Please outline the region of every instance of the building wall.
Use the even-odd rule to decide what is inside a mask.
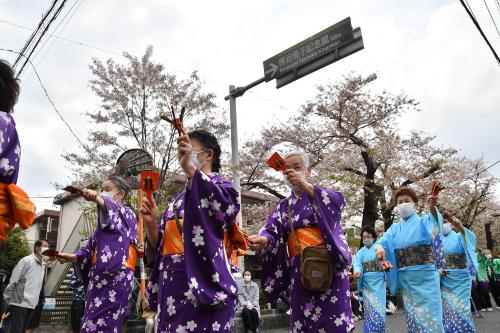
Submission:
[[[80,207],[80,203],[83,199],[79,197],[68,200],[60,205],[60,219],[58,236],[57,245],[57,250],[60,251],[62,250],[73,230],[79,219],[82,214]]]
[[[39,239],[39,228],[38,223],[34,223],[36,224],[32,224],[28,229],[27,228],[24,232],[30,248],[33,248],[35,241]]]

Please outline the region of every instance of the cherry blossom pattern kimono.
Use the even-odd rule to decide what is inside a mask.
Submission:
[[[276,301],[280,293],[290,288],[291,301],[290,330],[295,333],[304,332],[350,332],[354,327],[350,299],[348,267],[352,260],[350,251],[341,224],[341,212],[344,206],[344,199],[341,193],[326,189],[315,187],[314,191],[316,199],[314,205],[306,192],[298,198],[293,192],[289,198],[280,201],[273,213],[269,216],[268,221],[258,234],[268,239],[268,248],[259,255],[263,267],[261,284],[267,301],[272,302]],[[337,267],[331,287],[324,292],[310,291],[303,287],[300,277],[300,264],[299,255],[290,259],[287,250],[287,239],[290,233],[287,210],[290,203],[293,225],[295,230],[306,227],[318,227],[328,251]]]
[[[476,246],[476,235],[465,227],[463,234],[452,230],[449,234],[443,237],[443,250],[446,258],[444,268],[449,274],[441,277],[441,292],[443,307],[443,316],[445,333],[476,333],[471,311],[470,303],[472,280],[472,273],[476,273],[478,268],[477,257],[475,252]],[[465,259],[467,267],[455,267],[447,262],[452,260],[454,256],[460,256]]]
[[[158,252],[147,289],[148,300],[151,307],[158,315],[158,332],[231,332],[235,314],[237,286],[230,269],[223,242],[224,232],[235,220],[240,208],[238,193],[230,182],[225,180],[217,173],[205,174],[198,170],[188,182],[187,189],[172,200],[162,217],[158,228],[159,232]],[[162,254],[164,247],[174,245],[167,242],[178,243],[178,253]],[[178,230],[174,222],[177,213],[182,235],[172,236]],[[173,223],[174,227],[168,233],[164,231],[168,223]],[[207,309],[207,305],[213,305],[212,309]]]
[[[105,209],[98,209],[98,223],[96,229],[89,239],[87,246],[78,250],[76,256],[84,277],[84,282],[86,291],[84,316],[82,322],[81,332],[122,332],[129,296],[133,287],[134,270],[124,265],[128,258],[130,244],[136,242],[137,230],[137,221],[134,212],[128,207],[121,205],[110,199],[104,199]]]
[[[9,184],[16,184],[19,172],[19,167],[21,150],[15,122],[11,114],[0,111],[0,183]]]

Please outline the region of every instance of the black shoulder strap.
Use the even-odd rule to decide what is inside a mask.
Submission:
[[[181,225],[179,221],[179,215],[178,211],[175,207],[175,203],[174,202],[175,215],[175,219],[176,225],[181,236],[183,237],[183,230]]]

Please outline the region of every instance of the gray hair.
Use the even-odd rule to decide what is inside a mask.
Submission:
[[[298,156],[301,160],[305,167],[307,168],[311,166],[310,155],[310,154],[300,150],[296,150],[290,152],[285,155],[285,159],[286,159],[293,156]]]
[[[120,191],[124,191],[124,196],[125,198],[128,194],[130,190],[130,186],[128,184],[125,179],[120,176],[116,175],[112,175],[107,178],[107,179],[114,183],[114,184]]]

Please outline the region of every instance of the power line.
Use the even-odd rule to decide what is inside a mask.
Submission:
[[[26,56],[26,60],[25,61],[21,67],[17,72],[17,79],[21,75],[23,70],[27,64],[31,56],[35,50],[45,34],[48,30],[50,26],[55,20],[60,13],[62,9],[65,5],[67,1],[68,0],[62,0],[62,4],[58,7],[56,11],[47,24],[45,28],[42,32],[38,38],[37,42],[35,44],[31,49],[30,53]],[[23,52],[23,56],[25,56]]]
[[[33,68],[35,74],[47,98],[52,106],[54,110],[69,130],[74,137],[87,152],[91,155],[97,158],[98,158],[80,139],[76,134],[71,127],[64,118],[50,97],[37,71],[31,60],[27,59],[27,60]],[[0,48],[0,50],[1,50],[13,53],[19,54],[21,53],[10,49],[8,49]],[[23,55],[23,57],[27,57],[25,56]]]
[[[500,59],[496,52],[490,43],[488,39],[485,35],[476,19],[472,13],[468,8],[464,2],[464,0],[460,0],[461,3],[465,9],[471,19],[485,41],[493,54],[498,64],[500,64]]]
[[[13,67],[17,66],[18,62],[22,59],[22,56],[28,48],[31,43],[42,27],[46,19],[50,14],[54,8],[58,0],[54,0],[51,6],[48,11],[44,14],[36,29],[29,38],[21,50],[20,53],[16,59],[14,63]]]
[[[64,25],[60,31],[56,34],[58,35],[63,31],[73,16],[76,12],[76,9],[65,23],[65,21],[68,16],[79,2],[81,0],[76,0],[57,25],[54,29],[53,32],[55,34],[61,25],[64,23]],[[45,46],[49,42],[50,38],[47,38],[42,45],[33,56],[33,61],[35,61],[36,57],[41,53]],[[56,39],[54,38],[53,37],[52,42],[45,52],[43,57],[42,58],[46,55],[54,43]],[[41,61],[41,60],[37,62],[37,66]],[[77,8],[78,9],[79,5]]]
[[[73,9],[78,2],[78,5],[69,18],[64,24],[59,32],[58,32],[56,37],[58,37],[66,27],[78,10],[83,2],[83,0],[76,0],[72,7],[68,11],[63,18],[59,23],[54,30],[54,34],[55,34],[60,25],[64,22],[66,18]],[[39,66],[43,60],[55,43],[56,39],[58,38],[52,38],[52,41],[41,57],[37,62],[36,66],[39,67]],[[47,38],[44,43],[37,52],[34,56],[33,58],[36,59],[38,55],[43,49],[44,47],[50,39],[48,38]],[[32,71],[27,78],[26,77],[26,81],[30,79],[33,73]]]
[[[475,16],[473,12],[472,8],[468,2],[469,1],[465,0],[465,4],[466,3],[469,10],[474,18],[475,20]]]
[[[486,7],[493,24],[494,25],[498,35],[499,35],[500,38],[500,32],[496,24],[495,20],[494,20],[489,8],[485,0],[483,0],[484,3]]]
[[[83,42],[77,41],[65,37],[59,36],[54,35],[56,34],[48,34],[48,36],[52,38],[56,38],[62,40],[82,46],[94,49],[108,53],[120,56],[123,56],[123,54],[107,49],[106,49],[88,44]],[[34,31],[34,29],[14,23],[1,19],[0,18],[0,22],[16,27],[21,28],[27,30]]]

